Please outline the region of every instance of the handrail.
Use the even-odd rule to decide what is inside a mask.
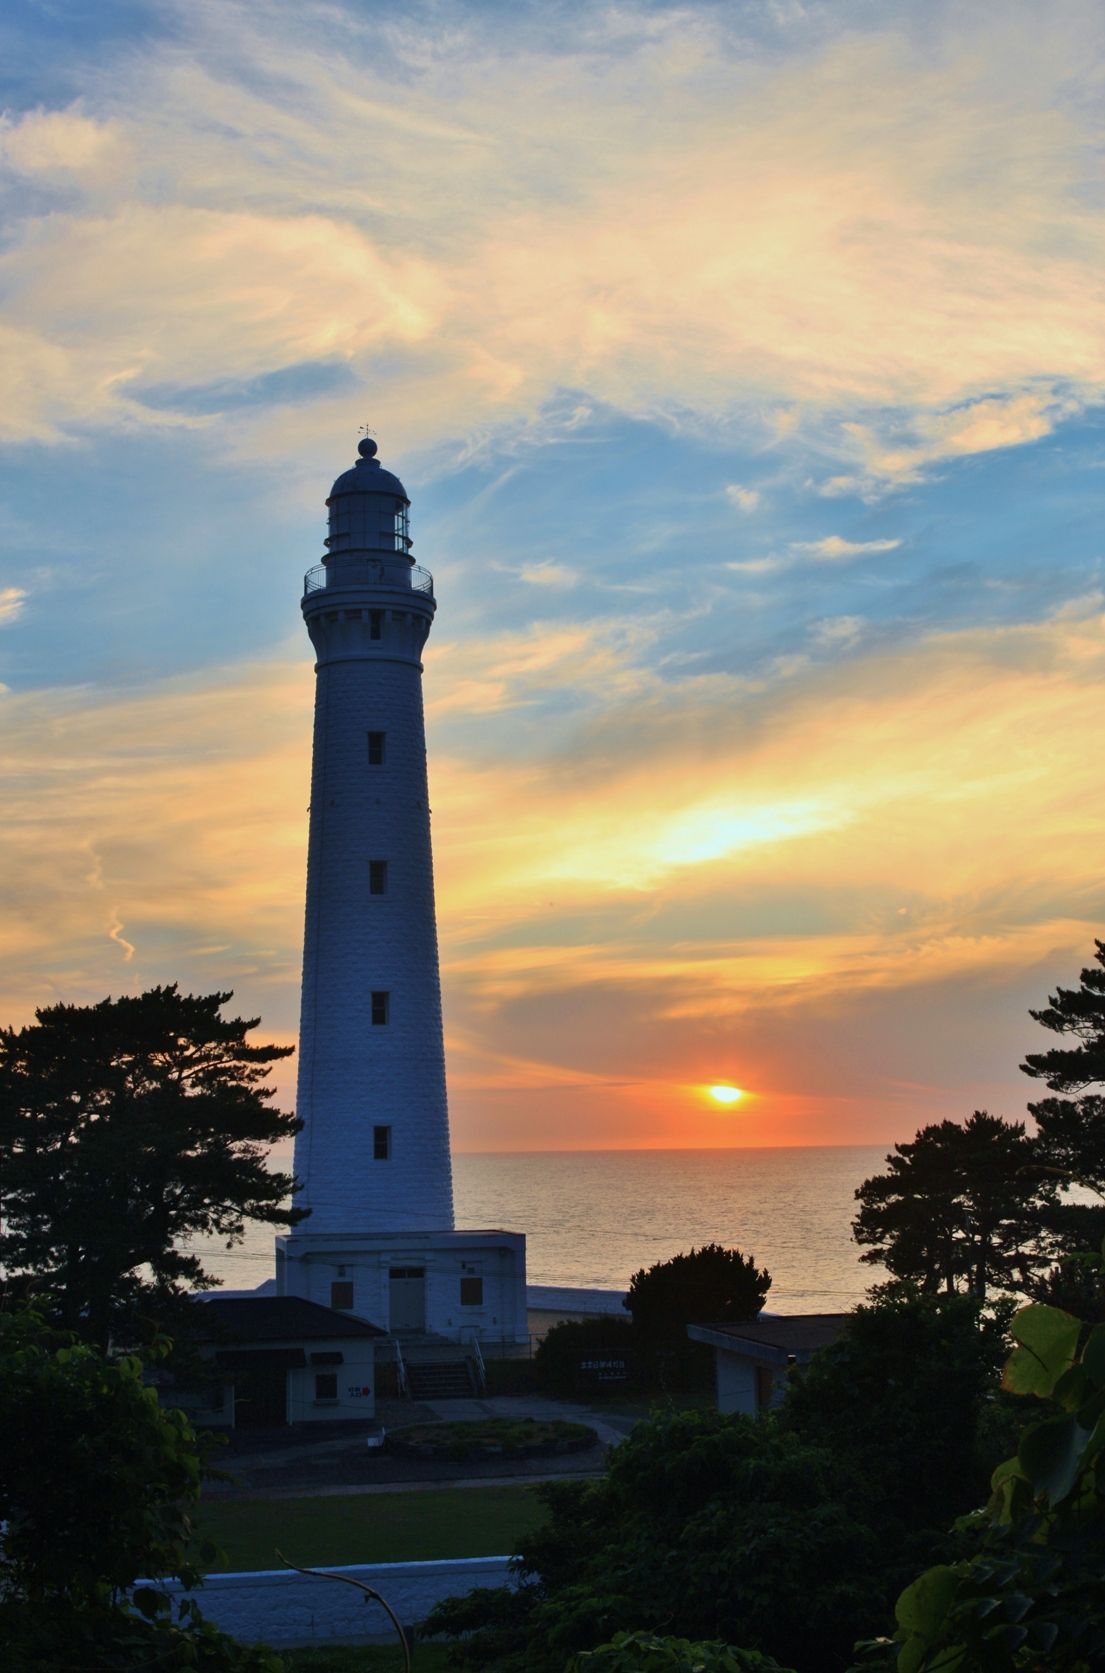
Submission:
[[[397,1373],[397,1389],[399,1397],[409,1397],[409,1386],[405,1364],[399,1343],[396,1339],[394,1343]]]
[[[478,1392],[482,1394],[486,1392],[487,1381],[485,1365],[477,1336],[473,1334],[471,1345],[473,1349],[477,1372]]]
[[[419,565],[412,565],[399,581],[390,582],[385,578],[383,561],[368,558],[363,564],[356,565],[358,573],[349,577],[354,586],[379,584],[393,586],[398,590],[405,590],[406,584],[412,590],[432,597],[434,589],[433,576],[429,571]],[[304,595],[308,596],[333,586],[342,586],[339,570],[320,564],[307,571],[304,577]]]

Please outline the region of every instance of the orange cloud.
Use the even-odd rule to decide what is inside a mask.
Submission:
[[[679,1091],[725,1072],[751,1093],[741,1141],[881,1136],[885,1123],[954,1112],[990,1061],[1004,1038],[1001,1074],[1012,1087],[1025,1006],[1084,954],[1105,907],[1097,853],[1105,796],[1089,739],[1105,724],[1105,617],[1084,602],[1083,612],[1024,627],[935,634],[908,648],[810,668],[772,689],[716,678],[663,687],[647,651],[572,632],[511,653],[499,642],[428,662],[438,901],[458,1141],[508,1147],[566,1142],[581,1122],[594,1142],[717,1143],[716,1117]],[[72,691],[2,697],[9,806],[0,846],[8,905],[0,926],[3,1017],[24,1021],[34,1003],[85,998],[177,978],[194,987],[226,986],[280,1038],[295,1037],[312,688],[309,664],[297,660],[170,681],[140,697]],[[468,666],[491,669],[497,704],[521,718],[528,754],[497,756],[476,712],[466,716],[464,749],[449,729]],[[572,718],[525,720],[533,682],[586,699]],[[944,1065],[917,1060],[920,1038],[947,1043]],[[793,1051],[795,1038],[816,1042],[808,1057]],[[601,670],[618,674],[612,697]]]

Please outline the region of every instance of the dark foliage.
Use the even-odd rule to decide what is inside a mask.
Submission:
[[[988,1506],[959,1524],[969,1552],[957,1562],[936,1564],[905,1590],[896,1603],[897,1639],[868,1643],[862,1668],[892,1673],[915,1673],[942,1668],[972,1673],[1091,1673],[1105,1665],[1105,1461],[1105,1324],[1088,1331],[1080,1318],[1048,1306],[1033,1304],[1012,1321],[1016,1347],[1005,1368],[1005,1386],[1013,1393],[1038,1403],[1037,1418],[1022,1429],[1016,1454],[995,1469]]]
[[[639,1366],[652,1385],[674,1390],[708,1383],[712,1374],[712,1350],[687,1340],[686,1325],[751,1321],[761,1312],[772,1281],[767,1271],[756,1269],[754,1258],[716,1244],[707,1244],[634,1273],[624,1305],[630,1311],[638,1346]]]
[[[215,1283],[195,1255],[181,1250],[180,1241],[190,1233],[218,1234],[229,1244],[241,1238],[247,1218],[291,1226],[304,1212],[283,1206],[294,1181],[265,1167],[269,1146],[299,1129],[295,1118],[270,1108],[269,1066],[293,1049],[246,1042],[257,1020],[225,1019],[218,1013],[232,995],[184,996],[172,985],[86,1007],[59,1005],[39,1010],[33,1026],[0,1031],[0,1166],[4,1181],[5,1228],[0,1255],[9,1273],[55,1305],[60,1321],[105,1346],[114,1326],[137,1340],[143,1311],[163,1320],[188,1289]]]
[[[1105,1095],[1089,1088],[1105,1086],[1105,942],[1097,940],[1095,956],[1096,967],[1083,968],[1077,989],[1058,988],[1050,997],[1048,1006],[1030,1013],[1036,1021],[1068,1042],[1026,1057],[1021,1070],[1031,1077],[1042,1080],[1054,1095],[1028,1105],[1038,1125],[1040,1155],[1063,1183],[1081,1185],[1105,1195]],[[1062,1203],[1051,1217],[1059,1248],[1068,1252],[1096,1246],[1105,1234],[1105,1209]]]
[[[453,1652],[461,1666],[505,1673],[561,1673],[568,1656],[608,1641],[617,1631],[644,1630],[746,1646],[810,1673],[841,1667],[858,1632],[882,1618],[901,1576],[888,1578],[877,1541],[858,1513],[866,1487],[823,1450],[764,1421],[706,1413],[671,1412],[639,1424],[613,1455],[605,1477],[593,1484],[552,1484],[541,1489],[549,1520],[523,1544],[518,1567],[525,1583],[518,1592],[479,1592],[435,1609],[429,1630],[464,1635]]]
[[[1052,1255],[1045,1228],[1057,1195],[1057,1184],[1021,1123],[1010,1123],[977,1110],[963,1126],[949,1120],[920,1129],[912,1142],[897,1145],[887,1158],[888,1172],[866,1180],[855,1192],[860,1208],[852,1226],[856,1241],[867,1247],[862,1260],[883,1263],[894,1278],[930,1291],[967,1291],[982,1300],[989,1289],[1025,1290]]]
[[[771,1658],[716,1641],[694,1641],[645,1633],[617,1634],[612,1641],[589,1652],[581,1652],[569,1663],[566,1673],[790,1673]]]
[[[818,1353],[806,1370],[790,1381],[781,1421],[808,1442],[824,1448],[867,1482],[884,1541],[904,1551],[933,1545],[953,1519],[976,1503],[1016,1430],[1017,1414],[994,1400],[1007,1341],[1008,1308],[988,1316],[972,1296],[919,1294],[899,1286],[853,1312],[837,1342]]]
[[[0,1317],[0,1520],[7,1524],[0,1552],[0,1638],[5,1646],[5,1666],[17,1673],[120,1673],[141,1668],[167,1673],[194,1667],[208,1673],[279,1673],[280,1663],[263,1651],[243,1649],[192,1611],[176,1620],[155,1577],[178,1574],[191,1586],[199,1578],[188,1550],[201,1473],[196,1439],[182,1413],[162,1411],[135,1358],[109,1359],[24,1312]]]

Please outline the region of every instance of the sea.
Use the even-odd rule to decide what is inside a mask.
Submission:
[[[783,1314],[847,1310],[863,1299],[867,1287],[885,1276],[881,1268],[861,1263],[851,1236],[855,1188],[885,1167],[885,1145],[701,1150],[635,1150],[457,1154],[453,1157],[456,1221],[459,1228],[500,1228],[526,1232],[528,1281],[533,1284],[626,1289],[634,1272],[696,1246],[716,1242],[752,1255],[773,1277],[766,1310]],[[244,1243],[230,1250],[198,1239],[192,1246],[227,1289],[251,1289],[273,1274],[273,1233],[270,1227],[252,1226]]]

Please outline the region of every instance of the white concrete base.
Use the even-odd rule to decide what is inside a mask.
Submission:
[[[293,1295],[348,1312],[390,1332],[434,1333],[458,1342],[527,1342],[525,1235],[503,1230],[448,1230],[436,1232],[322,1233],[298,1231],[276,1238],[277,1293]],[[395,1283],[395,1273],[416,1274]]]
[[[378,1639],[395,1633],[383,1608],[352,1585],[283,1569],[210,1575],[197,1593],[189,1593],[176,1581],[161,1583],[175,1601],[193,1595],[204,1616],[223,1630],[246,1643],[264,1642],[274,1647]],[[480,1558],[335,1567],[331,1572],[365,1583],[381,1593],[406,1627],[422,1622],[436,1603],[482,1587],[491,1588],[514,1584],[507,1555]]]

